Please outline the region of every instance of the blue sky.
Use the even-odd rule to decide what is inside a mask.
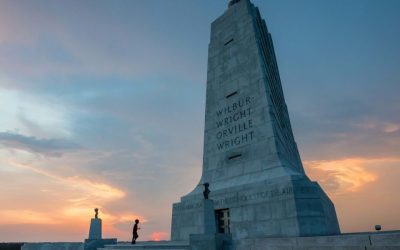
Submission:
[[[220,0],[180,0],[88,1],[12,0],[0,2],[0,166],[0,204],[0,241],[16,241],[81,240],[86,236],[93,207],[99,207],[105,226],[105,235],[129,240],[132,221],[137,217],[143,220],[142,239],[169,238],[171,205],[196,185],[201,173],[207,54],[211,22],[225,11],[228,2]],[[374,1],[370,0],[336,1],[254,0],[266,21],[273,38],[284,91],[296,140],[308,174],[325,188],[335,203],[343,231],[367,231],[380,222],[384,229],[399,229],[400,221],[396,214],[400,207],[397,194],[400,162],[400,72],[400,31],[400,2],[395,0]],[[19,233],[23,229],[32,232],[28,235]]]

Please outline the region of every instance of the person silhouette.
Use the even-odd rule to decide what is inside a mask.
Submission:
[[[136,242],[136,240],[139,236],[137,232],[137,231],[141,229],[138,227],[139,221],[140,220],[136,219],[135,222],[133,229],[133,230],[132,234],[133,232],[132,244],[135,244]]]

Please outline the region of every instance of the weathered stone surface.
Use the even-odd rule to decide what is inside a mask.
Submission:
[[[375,246],[396,246],[400,248],[400,232],[398,231],[393,231],[395,232],[383,233],[372,233],[370,237],[371,244],[372,244]]]

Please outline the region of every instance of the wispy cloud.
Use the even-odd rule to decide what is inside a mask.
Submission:
[[[52,215],[53,214],[46,212],[48,211],[42,212],[26,209],[18,209],[8,210],[0,209],[0,215],[1,219],[0,224],[6,225],[15,224],[37,224],[48,225],[61,224],[62,220],[57,219],[56,216]]]
[[[369,120],[371,121],[359,122],[355,123],[354,125],[363,129],[371,130],[375,130],[380,131],[387,133],[393,133],[399,131],[400,127],[400,124],[391,122],[379,121],[373,120]]]
[[[20,163],[10,160],[9,163],[13,166],[40,175],[41,182],[51,189],[41,189],[37,192],[42,193],[40,197],[42,201],[52,199],[54,203],[44,209],[33,208],[27,209],[9,209],[17,204],[4,206],[0,210],[0,225],[15,224],[64,224],[72,220],[83,226],[87,223],[87,219],[94,215],[92,210],[95,206],[101,209],[101,214],[107,221],[107,228],[112,229],[113,223],[131,220],[136,217],[141,218],[145,223],[146,219],[142,216],[123,213],[109,213],[107,209],[103,209],[105,204],[109,202],[121,199],[126,196],[126,192],[107,183],[92,180],[78,176],[62,176],[48,171],[30,164]],[[28,199],[22,202],[28,204],[32,201]],[[63,198],[57,196],[63,194]]]
[[[371,169],[371,165],[382,165],[390,163],[400,163],[400,158],[345,158],[347,159],[329,160],[304,161],[304,164],[310,177],[315,180],[318,180],[327,191],[333,194],[341,194],[349,192],[358,192],[366,186],[373,182],[378,181],[379,177],[379,166]]]
[[[64,184],[68,187],[79,191],[78,199],[70,199],[71,203],[75,203],[79,204],[87,200],[92,200],[92,202],[106,201],[123,198],[125,196],[125,192],[105,183],[98,182],[87,179],[77,176],[70,176],[66,177],[57,175],[31,165],[22,163],[18,163],[14,161],[10,163],[17,167],[29,170],[39,174],[56,181],[60,182]]]
[[[4,147],[16,149],[25,150],[30,152],[42,154],[48,156],[61,156],[63,153],[80,149],[81,147],[77,144],[73,142],[63,139],[40,139],[33,136],[26,136],[19,134],[8,132],[0,132],[0,143]]]
[[[68,118],[68,110],[55,99],[43,95],[43,92],[39,93],[34,93],[26,90],[18,89],[9,89],[0,87],[0,112],[2,115],[2,120],[0,124],[0,132],[9,132],[29,136],[33,136],[45,138],[63,138],[71,136],[70,125]],[[0,71],[0,86],[2,82],[8,83],[10,81],[7,78],[3,79]],[[16,82],[11,81],[11,86],[17,86]]]

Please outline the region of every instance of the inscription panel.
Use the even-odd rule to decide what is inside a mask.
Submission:
[[[265,201],[282,198],[288,197],[293,195],[293,187],[285,187],[280,189],[279,188],[275,188],[268,190],[261,190],[256,192],[242,193],[236,193],[230,196],[225,197],[220,199],[215,199],[214,202],[215,207],[221,208],[226,207],[237,206],[246,204],[254,202]]]
[[[253,112],[252,105],[254,101],[254,97],[246,96],[224,107],[218,108],[215,112],[215,118],[216,134],[215,132],[216,146],[218,151],[223,151],[231,149],[251,142],[254,138],[253,116]]]
[[[173,204],[173,212],[179,212],[187,210],[198,210],[202,208],[203,204],[204,203],[199,202],[195,202],[197,203],[177,203]]]

